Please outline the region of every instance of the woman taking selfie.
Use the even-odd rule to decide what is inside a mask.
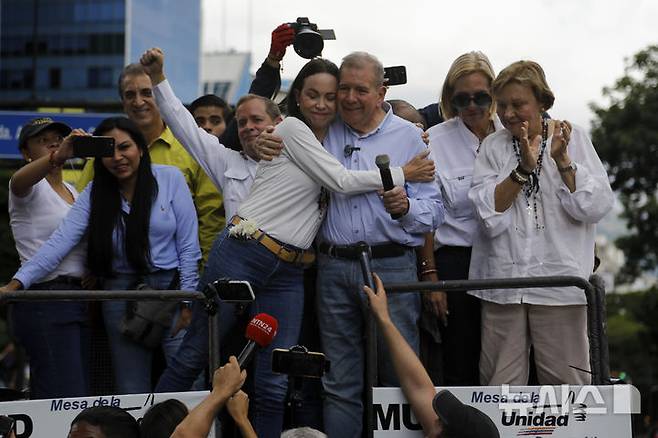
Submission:
[[[131,289],[141,282],[154,289],[176,289],[178,275],[181,289],[194,290],[198,281],[197,266],[200,255],[197,233],[197,220],[191,196],[180,171],[170,166],[151,165],[146,142],[138,128],[128,118],[116,117],[104,120],[96,129],[95,134],[113,137],[115,142],[114,155],[94,161],[95,173],[93,182],[86,187],[62,223],[30,261],[24,264],[4,290],[28,288],[55,270],[72,248],[86,236],[88,240],[86,264],[90,272],[102,280],[104,289],[115,290]],[[150,392],[152,350],[124,336],[119,329],[127,309],[126,301],[105,301],[103,305],[103,313],[113,361],[116,389],[119,394]],[[64,142],[53,158],[54,165],[59,165],[72,156],[71,143]]]
[[[78,195],[73,186],[63,181],[59,157],[59,147],[69,148],[74,135],[87,135],[81,130],[73,131],[66,125],[48,118],[39,118],[30,121],[22,128],[19,139],[19,149],[27,163],[12,176],[9,185],[9,207],[10,223],[18,254],[23,265],[33,258],[40,246],[47,240],[70,210]],[[59,302],[25,301],[12,304],[11,318],[15,335],[28,354],[30,366],[30,398],[35,399],[67,397],[79,397],[89,395],[87,361],[89,345],[88,332],[87,302]],[[85,270],[85,254],[83,245],[76,245],[54,270],[31,286],[31,290],[80,290]]]

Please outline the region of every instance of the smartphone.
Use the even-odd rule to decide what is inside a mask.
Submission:
[[[272,356],[272,372],[280,374],[286,374],[290,376],[299,377],[321,378],[329,369],[329,364],[324,354],[316,352],[299,351],[283,349],[274,349]]]
[[[75,157],[81,158],[92,157],[110,157],[114,155],[114,150],[115,142],[113,137],[99,136],[77,136],[72,138],[73,153]]]
[[[252,287],[248,281],[230,280],[218,280],[210,284],[215,288],[215,289],[219,298],[224,302],[231,303],[249,303],[255,300],[255,296]]]
[[[406,84],[407,83],[406,66],[393,66],[384,68],[384,85],[387,86]]]

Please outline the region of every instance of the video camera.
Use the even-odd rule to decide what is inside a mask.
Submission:
[[[334,31],[331,29],[326,29],[320,30],[315,23],[311,23],[308,17],[298,17],[295,23],[287,23],[295,30],[295,36],[293,46],[296,53],[303,58],[310,59],[320,56],[324,46],[324,40],[336,40]]]
[[[290,348],[290,350],[282,349],[274,349],[272,356],[272,372],[280,374],[286,374],[292,377],[298,377],[321,378],[325,373],[329,371],[330,363],[326,358],[324,354],[316,352],[309,352],[306,347],[297,345]]]

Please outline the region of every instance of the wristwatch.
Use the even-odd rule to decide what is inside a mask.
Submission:
[[[572,171],[575,173],[577,170],[577,166],[575,162],[571,161],[566,167],[560,167],[558,166],[557,168],[560,173],[564,173],[567,172]]]

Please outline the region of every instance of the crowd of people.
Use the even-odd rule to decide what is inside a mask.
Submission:
[[[219,301],[219,343],[233,339],[240,322],[264,311],[278,320],[278,333],[271,345],[258,351],[252,366],[251,405],[240,389],[245,378],[233,358],[215,374],[211,396],[189,413],[181,411],[172,436],[206,436],[205,426],[226,402],[244,436],[274,437],[282,434],[288,379],[271,371],[272,349],[298,345],[305,319],[318,320],[314,333],[331,365],[323,380],[322,428],[328,436],[359,436],[363,430],[364,346],[365,313],[372,311],[378,323],[378,385],[401,386],[427,436],[439,436],[445,428],[481,428],[471,436],[495,436],[487,419],[468,410],[469,424],[454,424],[440,406],[464,407],[445,392],[435,396],[434,386],[527,385],[532,346],[539,384],[587,384],[589,363],[585,296],[574,288],[385,294],[386,283],[560,275],[588,277],[593,271],[595,226],[612,207],[613,195],[604,169],[585,130],[548,114],[555,100],[542,67],[533,61],[517,61],[496,74],[487,56],[474,50],[455,59],[444,80],[439,103],[418,111],[404,101],[387,102],[384,67],[374,55],[360,51],[346,55],[339,66],[323,58],[312,59],[298,72],[281,107],[271,100],[278,87],[280,63],[295,34],[287,24],[273,30],[271,50],[246,95],[239,98],[234,111],[218,96],[204,95],[185,108],[165,76],[165,55],[159,48],[148,49],[137,63],[126,66],[117,82],[126,117],[106,118],[93,133],[114,138],[113,156],[88,160],[76,188],[62,179],[62,165],[73,156],[74,138],[90,135],[47,118],[34,119],[22,129],[18,146],[27,163],[11,177],[9,195],[11,225],[22,267],[1,290],[137,289],[202,290],[218,277],[250,281],[256,299],[244,310]],[[208,322],[202,302],[180,303],[167,313],[168,327],[155,346],[128,336],[126,326],[136,303],[115,300],[102,303],[102,315],[110,347],[116,393],[176,392],[203,388],[208,356]],[[30,358],[32,399],[89,395],[88,362],[90,333],[85,302],[24,302],[13,304],[13,327]],[[363,241],[369,247],[378,293],[364,287],[359,259]],[[394,187],[385,189],[374,159],[383,153],[389,156]],[[167,367],[160,376],[151,376],[154,348],[163,350]],[[304,269],[317,265],[316,287],[308,287]],[[93,415],[77,424],[95,427]]]

